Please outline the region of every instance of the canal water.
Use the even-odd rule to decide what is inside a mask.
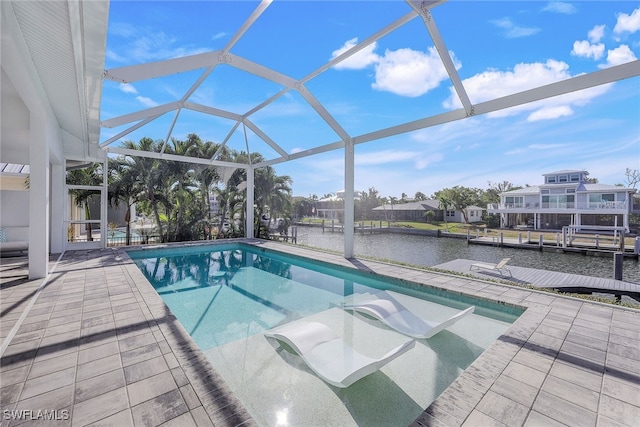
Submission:
[[[382,234],[355,234],[354,248],[356,256],[365,256],[430,267],[457,259],[467,259],[495,263],[506,257],[511,257],[510,265],[606,278],[614,278],[613,253],[609,256],[595,256],[582,254],[495,247],[483,245],[467,244],[465,239],[380,233]],[[318,227],[298,226],[298,244],[337,251],[343,251],[344,246],[342,233],[325,231]],[[623,280],[640,284],[640,263],[637,259],[626,258],[623,267]]]

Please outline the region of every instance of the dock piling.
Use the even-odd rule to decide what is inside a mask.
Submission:
[[[614,252],[614,279],[617,280],[622,280],[623,274],[623,267],[624,253],[620,252],[616,252],[615,254]]]

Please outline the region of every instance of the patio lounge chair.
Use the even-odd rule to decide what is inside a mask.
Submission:
[[[362,378],[377,371],[384,365],[414,347],[416,340],[408,340],[378,359],[369,357],[356,351],[326,325],[316,322],[297,321],[297,322],[280,327],[267,332],[265,336],[274,338],[289,345],[319,377],[331,385],[341,388],[345,388]]]
[[[475,305],[465,309],[442,321],[436,321],[423,318],[408,309],[404,306],[387,292],[382,292],[380,298],[351,305],[345,305],[343,309],[357,311],[371,316],[378,319],[390,327],[403,334],[416,338],[425,339],[433,336],[452,325],[469,314],[474,313]]]
[[[505,267],[510,260],[510,258],[505,258],[496,264],[482,263],[481,262],[477,263],[472,263],[469,269],[472,270],[475,268],[477,270],[485,270],[496,271],[500,273],[500,275],[504,275],[503,271],[509,273],[509,276],[513,276],[512,275],[509,269]]]

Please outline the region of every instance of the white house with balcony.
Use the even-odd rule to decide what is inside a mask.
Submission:
[[[632,199],[635,189],[618,186],[587,182],[588,172],[583,170],[563,170],[544,174],[544,184],[500,193],[500,204],[488,204],[488,213],[501,214],[501,227],[526,227],[536,229],[560,229],[564,226],[574,225],[595,226],[621,226],[629,230],[629,217],[632,207]]]

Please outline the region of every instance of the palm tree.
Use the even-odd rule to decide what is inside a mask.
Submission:
[[[162,178],[163,174],[160,168],[160,162],[156,159],[141,157],[130,157],[130,167],[136,171],[135,176],[136,181],[152,208],[157,228],[162,240],[165,241],[165,236],[163,229],[159,211],[159,204],[166,204],[167,200],[162,193]],[[134,150],[160,152],[162,146],[162,142],[156,142],[149,138],[145,137],[137,143],[130,141],[125,141],[123,145],[126,148]]]
[[[125,244],[130,246],[131,229],[130,231],[131,213],[131,207],[144,197],[144,183],[140,181],[139,171],[136,167],[135,159],[124,157],[119,157],[115,159],[109,159],[110,180],[109,187],[109,203],[119,209],[121,203],[124,203],[126,207],[125,217],[126,229],[126,239]]]
[[[443,215],[445,223],[446,230],[448,231],[447,212],[452,205],[450,195],[448,189],[444,189],[435,193],[435,197],[439,202],[439,208],[444,211],[444,215]]]
[[[209,232],[207,233],[210,238],[210,229],[213,219],[211,216],[210,201],[211,187],[220,181],[221,177],[217,168],[213,166],[201,165],[196,166],[197,173],[196,178],[200,185],[200,190],[202,198],[202,206],[207,218],[206,222],[208,226]],[[196,157],[208,159],[212,159],[215,154],[218,150],[220,145],[209,141],[203,142],[197,137],[195,151]],[[217,158],[226,160],[228,156],[228,149],[225,148]]]
[[[195,173],[191,164],[183,162],[163,162],[164,169],[169,180],[168,182],[170,191],[167,197],[174,196],[176,200],[177,210],[175,226],[172,240],[176,241],[185,239],[191,233],[184,226],[187,207],[187,200],[192,194],[192,190],[195,186]],[[189,134],[187,140],[183,141],[173,138],[171,144],[167,144],[167,153],[182,156],[191,156],[196,153],[199,137],[194,134]]]
[[[270,166],[257,169],[255,175],[254,199],[256,204],[258,223],[257,221],[256,237],[260,237],[260,228],[261,224],[260,219],[268,208],[272,217],[278,214],[282,214],[289,211],[291,206],[291,187],[292,179],[287,175],[277,176],[274,169]]]
[[[100,163],[95,163],[85,168],[71,170],[67,172],[66,179],[67,184],[72,185],[94,186],[98,186],[102,185],[102,168]],[[89,205],[92,197],[96,195],[95,191],[79,189],[70,190],[70,194],[73,196],[78,207],[84,208],[86,220],[91,220],[91,215]],[[86,223],[87,241],[93,241],[92,231],[92,227],[91,223]]]

